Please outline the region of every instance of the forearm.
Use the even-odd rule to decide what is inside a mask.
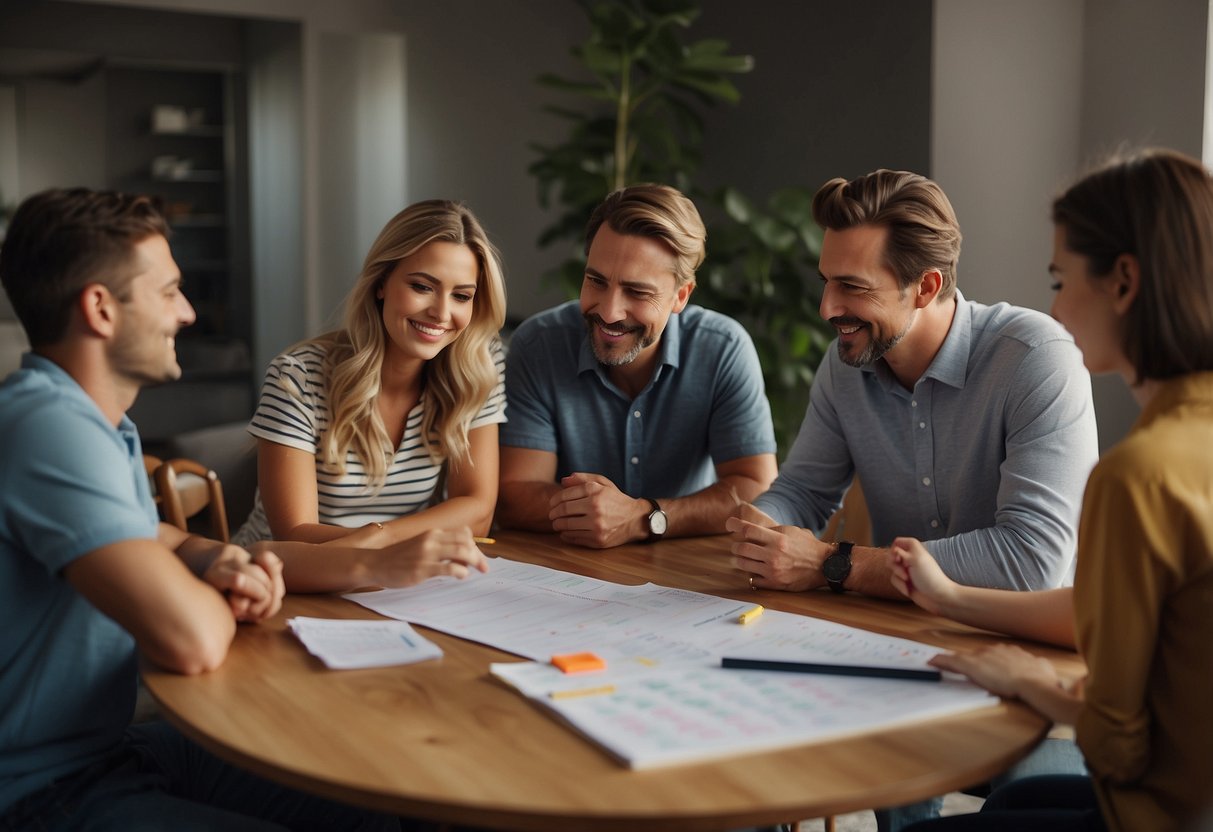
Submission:
[[[1082,696],[1069,687],[1060,683],[1034,677],[1021,680],[1016,696],[1053,722],[1068,725],[1074,725],[1083,706]]]
[[[176,545],[172,547],[177,555],[195,576],[202,576],[227,544],[205,538],[192,534],[186,534]]]
[[[254,552],[261,550],[271,551],[278,555],[284,563],[283,576],[287,592],[302,593],[339,592],[379,585],[378,560],[385,556],[380,550],[343,545],[320,545],[299,541],[275,541],[261,541],[249,548]]]
[[[901,599],[901,595],[892,585],[888,563],[888,548],[880,548],[865,546],[854,546],[851,553],[852,563],[851,573],[843,583],[844,589],[871,596]],[[819,571],[820,585],[826,585],[825,577]]]
[[[553,497],[562,490],[558,483],[537,481],[509,481],[500,483],[495,521],[503,528],[548,533],[553,532],[553,525],[550,516],[551,509],[550,504]]]
[[[712,485],[696,493],[679,498],[659,499],[659,503],[667,515],[669,522],[667,537],[679,537],[726,533],[725,522],[741,503],[750,501],[763,491],[763,484],[745,476],[731,475],[723,477]]]
[[[938,599],[940,615],[973,626],[1069,648],[1075,647],[1072,589],[1068,587],[1053,590],[1033,591],[1012,591],[956,585],[953,593]]]
[[[365,548],[379,548],[413,538],[429,529],[467,527],[477,536],[488,535],[493,515],[493,502],[487,498],[468,495],[453,497],[435,506],[379,524],[370,524],[357,529],[345,529],[345,534],[328,539],[327,544]]]

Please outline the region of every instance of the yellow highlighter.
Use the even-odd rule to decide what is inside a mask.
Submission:
[[[764,607],[760,605],[755,606],[741,613],[738,617],[737,623],[744,625],[749,623],[761,616],[764,611]]]

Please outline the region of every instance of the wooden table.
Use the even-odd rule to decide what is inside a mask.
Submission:
[[[826,743],[699,764],[636,772],[620,766],[591,743],[488,675],[488,663],[516,657],[440,633],[425,631],[446,652],[442,660],[388,669],[328,671],[284,630],[286,618],[297,615],[374,619],[378,615],[337,596],[289,596],[281,614],[261,626],[242,626],[222,669],[191,678],[146,670],[146,684],[172,723],[224,759],[291,786],[402,815],[500,829],[550,830],[721,829],[789,821],[913,801],[982,782],[1024,756],[1045,734],[1048,724],[1019,702]],[[908,604],[825,592],[791,593],[749,590],[744,575],[730,566],[727,537],[691,539],[597,551],[565,546],[551,536],[507,533],[485,552],[623,583],[653,582],[743,600],[956,649],[996,638],[928,614]],[[1064,675],[1076,676],[1084,670],[1076,654],[1037,645],[1024,645],[1054,661]]]

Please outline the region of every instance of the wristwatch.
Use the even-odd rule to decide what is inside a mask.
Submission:
[[[661,508],[656,499],[650,498],[643,498],[648,500],[652,507],[652,511],[646,517],[649,534],[645,542],[653,542],[661,539],[668,529],[668,516]]]
[[[849,541],[839,541],[834,552],[823,561],[822,568],[823,574],[831,590],[836,593],[841,593],[845,591],[844,582],[851,572],[852,566],[851,554],[854,543]]]

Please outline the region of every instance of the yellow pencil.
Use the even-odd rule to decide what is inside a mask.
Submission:
[[[614,693],[616,689],[614,685],[605,685],[594,687],[549,692],[549,697],[554,700],[558,700],[579,697]]]
[[[739,615],[737,620],[739,624],[745,625],[754,620],[762,614],[765,608],[759,604],[750,609],[743,612]]]
[[[495,544],[496,540],[492,538],[488,537],[474,537],[473,539],[476,544]]]

